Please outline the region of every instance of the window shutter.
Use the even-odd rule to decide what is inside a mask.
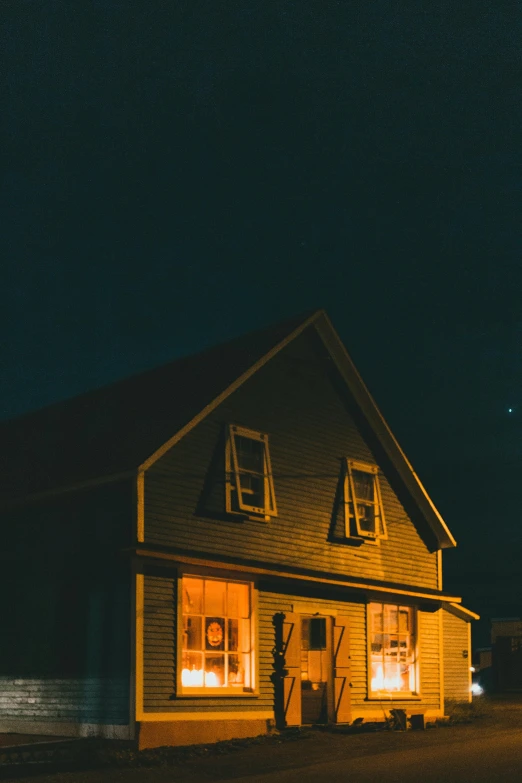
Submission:
[[[335,721],[338,723],[349,723],[351,720],[351,675],[349,629],[349,618],[339,616],[335,618],[334,633],[334,699]]]
[[[301,631],[300,615],[295,613],[285,613],[285,618],[283,624],[283,650],[286,673],[284,679],[284,712],[285,724],[289,726],[301,724]]]

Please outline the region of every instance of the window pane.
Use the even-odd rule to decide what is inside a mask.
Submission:
[[[239,649],[243,652],[248,653],[252,652],[251,651],[252,642],[250,633],[251,629],[250,619],[241,619],[239,622]]]
[[[190,577],[183,577],[183,612],[189,614],[203,614],[203,580]]]
[[[247,618],[250,616],[249,597],[249,588],[247,584],[228,583],[227,598],[228,598],[227,611],[229,617]]]
[[[240,436],[236,436],[235,441],[239,468],[263,474],[264,472],[264,446],[263,442]]]
[[[204,681],[206,687],[220,687],[225,685],[225,655],[209,655],[207,654],[205,658],[205,674]]]
[[[228,619],[228,650],[233,651],[237,651],[239,642],[239,634],[238,619]]]
[[[202,650],[202,617],[196,617],[186,616],[184,619],[184,633],[183,648],[189,650]]]
[[[356,497],[356,499],[372,501],[374,500],[374,474],[353,470],[352,472]]]
[[[251,666],[251,658],[250,653],[246,654],[243,654],[239,656],[242,668],[244,679],[244,687],[248,688],[252,687]]]
[[[260,508],[264,508],[264,478],[250,474],[240,473],[241,490],[244,494],[243,501],[245,504]]]
[[[243,668],[241,664],[240,656],[236,655],[228,655],[228,681],[229,685],[235,685],[239,684],[243,685],[245,680]]]
[[[375,510],[373,505],[365,505],[357,504],[357,509],[359,520],[360,527],[363,531],[370,532],[375,532]]]
[[[372,630],[376,632],[383,632],[383,613],[381,605],[371,604],[370,609],[372,620]]]
[[[409,621],[410,617],[410,609],[408,608],[401,607],[399,613],[399,630],[402,634],[402,632],[408,632],[410,629],[410,625]]]
[[[396,606],[385,605],[385,630],[391,633],[397,633],[398,629],[397,622],[397,616],[398,614]]]
[[[199,687],[203,686],[203,657],[201,653],[185,653],[183,656],[182,673],[181,677],[183,686],[190,687]]]
[[[310,650],[322,650],[326,648],[326,618],[312,618],[310,621]]]
[[[214,615],[223,616],[226,611],[226,582],[222,581],[209,580],[205,580],[205,613],[207,616]]]

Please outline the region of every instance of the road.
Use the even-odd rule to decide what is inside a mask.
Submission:
[[[74,771],[47,771],[43,769],[0,769],[0,781],[16,780],[37,783],[232,783],[437,783],[485,783],[522,781],[522,694],[516,700],[489,702],[483,715],[470,724],[463,724],[425,731],[358,733],[310,730],[296,737],[274,736],[242,746],[221,748],[212,746],[168,759],[162,757],[150,759],[151,766],[107,766],[95,769],[78,768]]]
[[[479,737],[425,747],[412,747],[351,759],[337,759],[333,761],[324,761],[296,769],[226,779],[239,783],[326,783],[376,783],[441,783],[491,783],[496,780],[522,782],[522,728],[501,731],[495,731],[485,736],[481,733]]]

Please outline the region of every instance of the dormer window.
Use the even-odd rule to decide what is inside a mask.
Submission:
[[[227,474],[226,491],[227,512],[261,516],[267,520],[277,514],[274,489],[269,450],[268,435],[235,425],[229,425],[226,452],[226,470]]]
[[[377,466],[353,460],[347,459],[344,486],[345,519],[346,537],[357,537],[374,541],[387,537]]]

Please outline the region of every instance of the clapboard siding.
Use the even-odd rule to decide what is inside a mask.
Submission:
[[[440,641],[440,631],[439,612],[418,611],[418,638],[420,681],[420,690],[423,705],[433,708],[442,708],[441,702],[440,657],[441,646]]]
[[[351,698],[354,715],[363,715],[370,711],[375,711],[375,701],[368,700],[368,656],[366,603],[305,597],[297,595],[285,595],[259,590],[259,635],[266,640],[263,646],[264,654],[260,656],[260,673],[261,687],[273,692],[271,677],[273,673],[273,651],[275,640],[273,617],[280,612],[309,613],[311,604],[319,614],[335,616],[340,615],[350,618],[351,679]],[[438,613],[430,613],[419,610],[417,614],[419,627],[418,632],[419,637],[418,642],[421,698],[415,702],[416,708],[438,710],[440,706],[439,650],[439,628]],[[413,710],[412,701],[393,695],[393,706]]]
[[[256,588],[256,611],[254,619],[257,638],[257,673],[258,679],[257,696],[214,698],[199,697],[176,699],[175,693],[176,671],[176,604],[175,600],[176,578],[172,576],[145,576],[144,603],[144,712],[149,713],[178,713],[199,711],[204,718],[204,712],[215,712],[217,708],[226,716],[237,712],[274,711],[274,651],[276,644],[275,616],[283,612],[309,613],[311,604],[319,614],[335,616],[340,615],[349,617],[352,676],[351,698],[353,708],[362,716],[376,710],[375,701],[368,701],[367,634],[366,601],[345,601],[314,596],[308,592],[306,596],[276,592],[268,583],[262,582]],[[439,630],[438,613],[418,611],[418,640],[421,700],[416,703],[417,707],[425,709],[438,709],[440,704],[439,652]],[[393,704],[411,710],[411,702],[394,697]]]
[[[470,680],[471,650],[469,650],[469,623],[448,611],[443,611],[444,681],[444,693],[446,699],[455,699],[459,701],[471,701]]]
[[[126,725],[129,721],[129,688],[127,679],[104,679],[96,678],[74,679],[15,679],[0,676],[0,724],[4,725],[7,721],[46,722],[69,722],[95,724]]]
[[[338,491],[342,458],[349,457],[378,463],[349,413],[349,406],[330,381],[312,335],[305,333],[260,370],[150,468],[145,475],[145,541],[150,544],[171,545],[195,551],[293,566],[302,566],[332,573],[437,588],[436,556],[428,550],[387,479],[382,477],[382,492],[389,537],[377,547],[368,543],[355,547],[331,539],[334,502]],[[279,516],[267,522],[224,516],[224,427],[231,421],[268,434]]]

